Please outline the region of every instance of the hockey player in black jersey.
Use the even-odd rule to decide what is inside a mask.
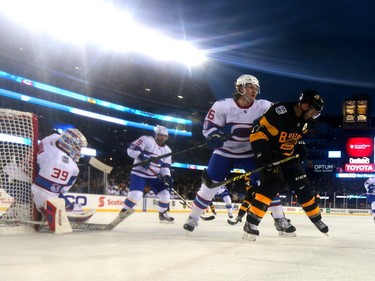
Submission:
[[[281,165],[273,165],[274,162],[304,151],[302,136],[307,133],[308,129],[309,121],[318,117],[323,109],[324,105],[323,100],[318,92],[314,90],[306,90],[300,94],[299,102],[287,102],[277,103],[271,106],[269,110],[261,117],[250,135],[250,142],[255,152],[258,163],[265,168],[260,173],[260,185],[257,189],[255,197],[251,202],[251,206],[248,213],[244,227],[244,234],[243,239],[253,241],[259,236],[258,226],[265,214],[272,200],[275,196],[282,188],[285,182],[292,188],[298,197],[298,200],[308,217],[322,233],[328,233],[328,227],[323,223],[319,208],[315,200],[310,183],[300,162],[300,159],[296,158]]]
[[[246,191],[244,198],[239,208],[237,217],[234,220],[230,219],[227,220],[228,224],[235,225],[242,222],[242,218],[246,215],[250,207],[252,201],[255,197],[256,192],[257,188],[257,184],[252,184],[250,177],[244,177],[244,184]],[[274,217],[273,213],[270,213],[274,219],[274,224],[280,236],[287,237],[292,237],[296,236],[294,233],[297,229],[291,224],[290,219],[286,218],[284,213],[282,211],[282,219]],[[281,205],[279,194],[277,194],[273,199],[270,205],[272,207],[273,203],[277,203]]]

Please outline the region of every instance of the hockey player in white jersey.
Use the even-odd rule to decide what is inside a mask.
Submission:
[[[225,204],[225,207],[228,213],[228,216],[231,220],[233,217],[233,209],[232,200],[230,194],[228,190],[225,186],[221,186],[221,187],[218,192],[218,193],[214,195],[217,196],[221,198]]]
[[[68,129],[61,134],[53,134],[42,139],[38,146],[37,165],[37,174],[31,188],[34,203],[37,210],[47,221],[52,231],[54,231],[54,216],[49,208],[48,201],[52,199],[63,198],[65,202],[65,206],[70,209],[74,209],[74,205],[63,195],[73,186],[79,174],[79,169],[76,163],[80,158],[82,148],[87,147],[87,141],[83,134],[77,129]]]
[[[123,212],[132,209],[142,197],[145,186],[148,185],[153,192],[159,197],[159,204],[158,208],[159,214],[159,219],[161,223],[174,223],[174,218],[169,216],[168,211],[170,199],[170,193],[169,188],[172,187],[171,171],[170,171],[172,160],[171,156],[147,162],[149,160],[152,160],[152,158],[171,153],[171,149],[165,143],[168,138],[168,132],[166,128],[162,126],[157,126],[155,129],[155,136],[142,136],[131,143],[127,149],[127,153],[130,157],[134,158],[134,162],[130,177],[130,191],[124,203]],[[147,161],[143,165],[135,165],[144,161]]]
[[[366,197],[368,202],[371,206],[371,212],[375,223],[375,177],[370,177],[372,178],[367,179],[365,183],[364,182],[364,186],[366,190]]]
[[[191,233],[198,224],[200,216],[209,205],[215,194],[219,191],[221,187],[210,188],[211,184],[223,181],[229,174],[233,168],[241,168],[248,172],[256,168],[255,156],[250,143],[249,138],[254,121],[265,113],[273,103],[264,99],[256,100],[260,87],[258,79],[252,75],[244,74],[239,77],[235,84],[235,90],[233,98],[228,98],[215,102],[205,117],[202,134],[206,137],[207,145],[215,149],[209,161],[207,169],[202,173],[202,184],[200,189],[197,193],[189,216],[183,228]],[[274,219],[278,219],[277,226],[275,221],[276,230],[282,229],[284,236],[295,236],[295,229],[285,217],[280,203],[270,207]],[[257,182],[256,175],[252,175],[252,183]]]

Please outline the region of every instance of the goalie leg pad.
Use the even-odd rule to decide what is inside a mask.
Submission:
[[[65,203],[64,199],[62,199],[57,198],[57,199],[46,200],[45,214],[48,224],[52,232],[56,234],[68,233],[72,232],[72,229],[67,217],[65,210]]]
[[[34,202],[33,204],[33,220],[36,221],[46,222],[45,214],[45,210],[43,208],[40,212],[36,207]],[[38,224],[34,224],[33,227],[35,231],[40,231],[42,227],[42,225]]]

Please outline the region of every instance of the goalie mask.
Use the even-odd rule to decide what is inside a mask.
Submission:
[[[87,147],[88,144],[86,139],[82,133],[77,129],[71,128],[73,129],[68,129],[62,133],[58,141],[59,148],[60,148],[66,152],[75,162],[78,162],[80,158],[81,154],[81,149],[85,147]]]
[[[237,99],[244,95],[246,92],[244,88],[249,84],[250,84],[254,85],[258,87],[258,94],[260,91],[260,85],[258,79],[254,76],[246,74],[243,74],[245,75],[241,75],[236,81],[235,86],[236,91],[234,94],[234,98]]]

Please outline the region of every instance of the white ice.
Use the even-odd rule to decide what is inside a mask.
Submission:
[[[370,216],[350,216],[324,215],[324,221],[330,228],[329,237],[320,233],[304,214],[288,214],[297,229],[297,238],[280,238],[275,230],[271,216],[267,214],[259,227],[260,235],[255,243],[242,240],[242,225],[232,226],[226,223],[227,215],[219,214],[214,221],[201,221],[195,231],[188,236],[182,227],[188,213],[172,213],[176,220],[174,225],[159,224],[157,213],[146,213],[136,212],[111,232],[75,232],[70,234],[56,235],[48,233],[0,233],[0,281],[68,281],[72,280],[83,281],[110,281],[181,280],[253,280],[284,280],[288,281],[327,280],[374,280],[375,246],[375,224]]]

